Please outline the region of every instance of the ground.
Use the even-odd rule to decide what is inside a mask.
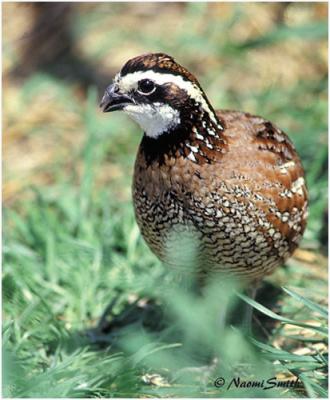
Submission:
[[[3,4],[3,86],[4,178],[3,305],[4,377],[4,396],[9,397],[194,397],[300,397],[327,397],[327,40],[327,3],[258,4],[146,3],[83,3],[52,11],[57,33],[42,30],[43,12],[28,4]],[[310,194],[310,215],[302,246],[287,263],[263,283],[255,307],[252,338],[230,325],[218,325],[219,307],[231,297],[218,282],[212,282],[203,298],[196,298],[181,290],[180,284],[151,253],[140,236],[133,214],[130,188],[134,160],[141,133],[125,116],[101,113],[98,106],[104,87],[127,59],[145,51],[165,51],[196,74],[215,108],[238,109],[267,117],[288,133],[302,158]],[[246,382],[276,377],[281,382],[298,378],[302,386],[267,389],[242,387],[227,389],[227,385],[234,376]],[[94,330],[107,305],[112,302],[113,306],[112,328],[101,334]],[[225,385],[215,384],[223,377]]]

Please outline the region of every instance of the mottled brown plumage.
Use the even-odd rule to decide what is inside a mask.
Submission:
[[[138,56],[126,64],[117,78],[117,94],[128,87],[133,90],[124,93],[131,97],[133,103],[141,102],[141,110],[159,110],[161,125],[167,123],[169,118],[165,111],[171,111],[177,122],[158,134],[154,128],[144,135],[136,158],[133,186],[133,195],[136,218],[142,234],[149,247],[161,260],[178,267],[189,268],[191,264],[178,263],[172,253],[176,242],[182,237],[189,237],[194,244],[195,266],[199,274],[221,273],[225,276],[238,276],[244,279],[258,279],[270,273],[287,259],[298,245],[305,228],[307,215],[307,193],[302,165],[292,143],[285,134],[270,122],[247,113],[222,110],[215,112],[194,76],[168,56],[160,54]],[[153,90],[141,97],[140,83],[132,84],[135,72],[142,78],[150,77],[155,80]],[[117,103],[104,98],[105,109],[113,104]],[[171,74],[182,77],[182,81],[175,78],[171,82]]]

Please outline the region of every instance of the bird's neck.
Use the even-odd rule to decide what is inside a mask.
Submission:
[[[155,162],[161,164],[165,162],[165,158],[178,157],[182,157],[186,158],[192,162],[199,163],[211,162],[212,156],[212,152],[221,150],[226,144],[223,136],[224,124],[216,115],[211,107],[208,112],[200,107],[195,109],[190,108],[181,110],[180,117],[180,123],[173,127],[156,138],[153,138],[145,134],[141,143],[141,150],[144,154],[146,160],[149,164]]]

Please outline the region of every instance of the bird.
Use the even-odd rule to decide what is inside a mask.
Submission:
[[[135,57],[127,61],[106,89],[100,105],[104,113],[121,110],[137,123],[143,132],[135,163],[132,191],[135,214],[142,236],[153,253],[167,265],[184,270],[190,268],[191,256],[187,262],[172,254],[174,248],[178,249],[191,239],[194,263],[194,273],[202,283],[209,277],[220,276],[224,279],[233,277],[247,283],[258,282],[271,273],[290,257],[299,244],[305,229],[308,213],[308,195],[302,163],[292,142],[284,132],[267,119],[246,112],[229,110],[215,110],[195,76],[172,57],[164,53],[147,53]]]

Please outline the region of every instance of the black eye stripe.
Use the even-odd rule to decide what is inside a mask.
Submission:
[[[148,79],[143,79],[138,82],[138,91],[144,94],[151,94],[155,89],[155,84],[152,80]]]

